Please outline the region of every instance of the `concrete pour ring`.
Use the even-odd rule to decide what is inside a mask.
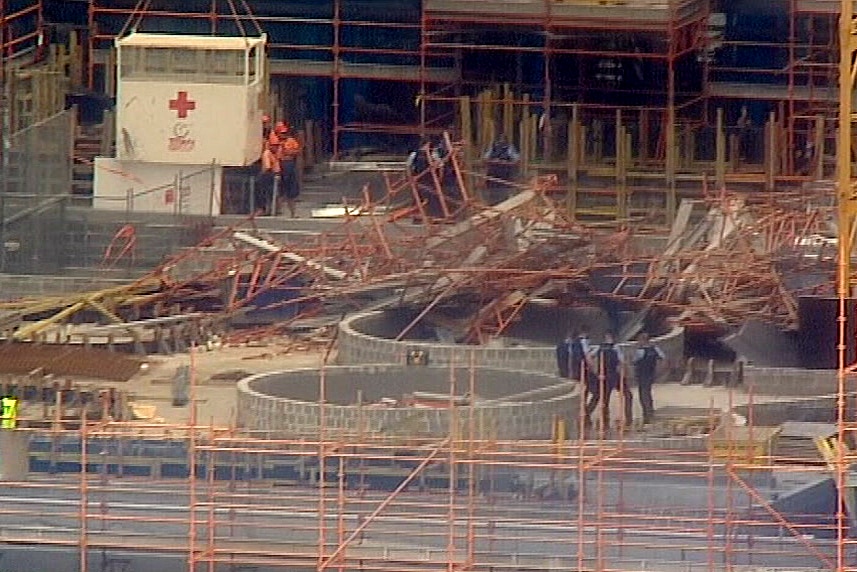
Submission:
[[[486,345],[482,346],[407,339],[397,341],[395,337],[407,323],[391,323],[392,312],[375,311],[352,314],[340,322],[337,343],[337,364],[375,364],[380,363],[407,364],[410,356],[420,353],[426,357],[430,365],[468,364],[473,363],[477,366],[540,372],[553,374],[557,373],[555,345],[561,338],[568,323],[575,323],[587,328],[596,344],[602,335],[597,324],[601,317],[577,310],[577,316],[556,316],[556,309],[546,308],[539,310],[532,322],[546,326],[546,335],[522,345]],[[676,327],[652,339],[667,355],[667,366],[662,369],[663,376],[674,376],[683,369],[684,342],[684,328]],[[634,344],[618,344],[628,352]]]
[[[549,374],[475,367],[473,371],[476,402],[469,406],[470,368],[460,368],[382,364],[354,366],[332,366],[325,369],[325,430],[336,435],[351,435],[434,438],[450,434],[450,376],[455,378],[456,412],[455,419],[459,430],[478,439],[498,439],[502,440],[550,438],[556,416],[575,417],[579,406],[577,385]],[[319,387],[320,373],[317,368],[260,373],[245,378],[238,383],[238,426],[274,437],[318,436],[320,422]]]

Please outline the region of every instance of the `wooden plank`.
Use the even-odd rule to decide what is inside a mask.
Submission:
[[[726,141],[723,108],[717,109],[716,130],[715,174],[715,186],[718,191],[725,187],[726,179]]]
[[[509,138],[514,128],[514,116],[513,95],[511,87],[507,82],[503,86],[503,132]],[[526,113],[526,108],[523,112]]]
[[[79,36],[77,30],[71,30],[69,38],[69,79],[73,88],[80,88],[83,84],[83,52]]]
[[[683,199],[680,204],[675,219],[671,228],[669,237],[667,243],[669,249],[669,245],[674,245],[680,236],[681,236],[685,233],[691,214],[696,203],[696,201],[687,199]]]
[[[469,96],[461,96],[459,99],[459,104],[460,130],[462,139],[464,143],[463,154],[463,169],[466,174],[467,187],[474,196],[477,192],[477,180],[474,174],[474,165],[479,154],[474,148],[474,143],[472,117],[472,108]]]
[[[575,103],[572,108],[572,118],[568,125],[568,142],[567,175],[568,186],[567,197],[567,210],[572,220],[576,219],[577,198],[579,183],[579,177],[580,159],[582,155],[581,142],[582,142],[579,118],[579,107]]]
[[[676,192],[677,188],[676,183],[676,176],[679,152],[676,134],[675,108],[671,104],[666,111],[667,119],[665,127],[666,132],[665,143],[666,149],[665,161],[666,187],[666,221],[668,225],[673,222],[676,212]]]
[[[483,21],[540,23],[549,17],[554,24],[597,26],[609,27],[613,21],[632,26],[666,30],[672,20],[682,22],[700,18],[707,6],[703,1],[686,2],[678,8],[666,0],[567,0],[550,2],[550,7],[542,0],[516,0],[512,2],[505,0],[425,0],[423,8],[435,18],[470,20],[476,18]],[[820,3],[833,0],[813,0]]]

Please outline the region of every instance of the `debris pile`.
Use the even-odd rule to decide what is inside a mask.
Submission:
[[[832,282],[830,211],[786,194],[760,199],[724,192],[700,201],[683,201],[668,237],[648,237],[645,245],[635,236],[633,219],[611,230],[571,220],[561,198],[557,176],[535,177],[506,201],[489,207],[471,190],[474,174],[460,170],[461,146],[446,139],[453,152],[421,174],[386,178],[386,191],[377,199],[364,187],[362,204],[347,209],[333,230],[294,239],[275,239],[257,228],[252,217],[238,225],[218,231],[191,248],[178,253],[148,275],[125,286],[76,296],[2,304],[8,337],[29,341],[51,326],[66,323],[78,312],[89,311],[117,331],[134,331],[141,322],[165,313],[205,315],[207,327],[238,315],[270,312],[267,324],[239,334],[240,340],[263,339],[283,331],[314,331],[334,324],[347,312],[405,306],[419,309],[418,317],[399,334],[399,339],[422,318],[447,307],[447,324],[457,342],[483,344],[502,334],[533,298],[552,298],[562,305],[571,299],[612,300],[629,309],[663,312],[688,325],[730,327],[751,317],[787,328],[795,327],[797,295],[823,292]],[[439,176],[438,169],[452,169],[455,191],[450,193],[448,177]],[[431,200],[442,205],[441,213],[429,214],[425,207]]]

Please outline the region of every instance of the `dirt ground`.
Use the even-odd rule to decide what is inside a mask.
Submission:
[[[198,423],[206,425],[230,426],[234,420],[237,401],[236,381],[247,375],[268,371],[305,368],[320,368],[325,351],[318,349],[287,350],[288,346],[283,343],[272,342],[262,346],[221,347],[210,351],[198,350],[194,353],[192,370],[196,397]],[[171,356],[152,356],[148,364],[137,376],[124,383],[114,385],[129,391],[135,404],[155,406],[155,416],[171,424],[182,424],[190,421],[191,413],[190,406],[176,407],[172,405],[172,380],[178,368],[191,365],[191,354],[185,353]]]

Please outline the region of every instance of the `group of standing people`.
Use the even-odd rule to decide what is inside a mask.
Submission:
[[[614,390],[622,394],[624,409],[623,423],[629,427],[633,421],[633,397],[628,379],[624,352],[616,345],[614,335],[608,332],[599,345],[592,344],[586,332],[570,333],[556,348],[557,364],[561,377],[580,381],[585,389],[584,424],[591,427],[591,414],[601,405],[603,427],[610,427],[610,401]],[[655,382],[658,362],[665,359],[664,352],[650,341],[648,334],[642,333],[634,350],[632,363],[643,414],[643,424],[651,423],[654,417],[654,408],[652,388]]]
[[[271,127],[270,120],[267,116],[263,118],[263,149],[256,180],[255,195],[255,209],[265,214],[282,215],[283,205],[286,205],[292,218],[296,218],[296,203],[300,193],[300,174],[298,168],[298,159],[302,149],[300,141],[293,133],[288,123],[280,121]]]

